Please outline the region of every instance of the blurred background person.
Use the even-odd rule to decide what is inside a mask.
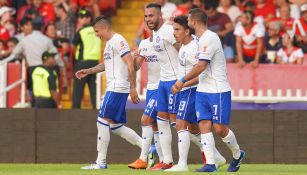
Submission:
[[[58,36],[61,38],[65,38],[69,40],[71,42],[74,36],[76,24],[75,14],[73,12],[65,2],[63,0],[63,2],[56,6],[55,9],[56,15],[58,18],[56,25]]]
[[[0,8],[0,22],[2,26],[8,30],[10,37],[13,37],[16,31],[15,22],[13,16],[15,13],[16,12],[15,9],[5,6]]]
[[[297,45],[302,48],[304,53],[307,53],[307,3],[301,6],[301,18],[294,21],[293,28],[293,29],[295,35],[294,40]]]
[[[264,24],[267,25],[269,21],[273,18],[275,18],[276,10],[275,5],[274,7],[273,3],[269,2],[266,0],[256,0],[256,8],[254,12],[254,13],[256,17],[258,16],[262,16],[264,20]]]
[[[177,7],[175,11],[173,12],[172,17],[180,16],[188,14],[189,10],[193,7],[193,0],[181,0]]]
[[[32,19],[28,18],[23,18],[20,23],[20,25],[21,33],[20,33],[16,35],[15,34],[15,38],[16,38],[20,41],[25,37],[32,33],[33,29]]]
[[[199,8],[203,10],[204,8],[204,1],[202,0],[193,0],[193,7],[191,8]]]
[[[268,60],[272,63],[274,63],[276,62],[277,52],[279,49],[283,47],[282,44],[282,39],[280,34],[282,27],[279,21],[274,21],[270,22],[268,27],[268,31],[265,36],[265,49]]]
[[[217,9],[218,12],[226,14],[229,16],[233,24],[235,24],[237,22],[238,18],[239,17],[241,13],[240,9],[236,6],[234,4],[232,1],[233,0],[220,0],[220,4],[218,8]]]
[[[277,63],[284,64],[302,64],[304,56],[304,54],[301,48],[297,47],[294,46],[293,41],[289,34],[288,33],[284,33],[282,37],[283,48],[279,49],[278,53],[277,54]]]
[[[282,17],[282,14],[280,13],[282,5],[283,6],[289,6],[290,10],[289,9],[290,13],[290,17],[294,19],[296,19],[300,18],[300,12],[299,12],[300,10],[298,5],[293,3],[290,3],[289,0],[275,0],[273,1],[275,8],[276,6],[276,17]]]

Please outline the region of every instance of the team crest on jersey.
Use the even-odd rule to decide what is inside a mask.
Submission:
[[[120,43],[121,47],[124,47],[125,46],[124,41],[121,41]]]

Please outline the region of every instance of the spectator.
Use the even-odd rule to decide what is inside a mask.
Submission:
[[[276,10],[273,4],[268,2],[265,0],[256,0],[256,8],[254,13],[256,17],[258,16],[262,16],[264,20],[264,24],[267,25],[270,20],[275,17],[276,11]]]
[[[263,25],[259,23],[254,23],[254,15],[252,12],[248,11],[244,11],[241,16],[240,19],[240,23],[237,24],[235,29],[234,34],[236,37],[236,47],[237,51],[238,63],[239,67],[243,67],[246,63],[251,63],[252,67],[256,68],[257,67],[258,67],[259,62],[262,63],[266,63],[266,59],[264,54],[263,56],[263,38],[265,33],[265,29]]]
[[[234,28],[232,23],[230,19],[227,14],[224,14],[217,11],[218,3],[218,1],[205,0],[205,13],[207,14],[208,18],[207,24],[209,29],[214,32],[218,34],[222,41],[225,55],[226,55],[227,61],[228,62],[232,62],[234,58],[235,39],[232,33]]]
[[[265,38],[265,43],[266,53],[268,60],[270,60],[271,63],[275,63],[276,62],[277,52],[281,47],[282,49],[282,38],[280,37],[281,27],[282,27],[279,21],[273,21],[269,23],[268,29],[268,33]]]
[[[32,19],[28,18],[25,18],[21,20],[20,24],[22,32],[16,35],[15,34],[15,38],[16,38],[20,41],[25,37],[32,33],[33,29]]]
[[[239,8],[233,4],[232,5],[232,0],[220,0],[220,5],[217,9],[218,12],[226,14],[229,16],[233,24],[235,24],[236,23],[239,16],[240,16],[241,12]]]
[[[191,8],[197,8],[204,9],[204,4],[203,0],[193,0],[193,7]]]
[[[172,15],[173,17],[180,16],[188,14],[189,10],[191,9],[193,5],[192,0],[181,0],[180,4],[177,7],[175,11],[174,11]]]
[[[74,72],[76,72],[79,70],[88,68],[96,66],[101,56],[101,40],[95,35],[95,31],[91,25],[92,15],[85,7],[79,11],[78,16],[78,21],[82,27],[77,33],[74,38],[73,41],[74,46],[77,48],[75,55],[75,59]],[[85,85],[87,82],[90,92],[91,100],[93,109],[97,108],[96,107],[96,74],[92,74],[80,80],[74,76],[73,87],[72,104],[72,108],[80,108]]]
[[[0,51],[0,58],[4,58],[10,55],[11,53],[18,43],[18,40],[15,38],[10,38],[7,43],[6,45],[7,45],[6,49],[4,46],[4,42],[3,41],[1,42]]]
[[[69,40],[72,40],[75,32],[76,21],[75,20],[74,14],[69,7],[65,2],[61,3],[62,4],[57,5],[55,9],[56,15],[59,19],[56,23],[56,27],[58,31],[60,39],[61,38],[65,38]]]
[[[43,64],[36,67],[31,75],[33,82],[32,87],[33,85],[33,92],[35,100],[35,108],[61,108],[60,103],[60,99],[58,83],[58,77],[56,72],[53,68],[56,64],[55,58],[56,53],[53,53],[46,51],[42,54],[42,60]]]
[[[6,6],[0,8],[0,20],[1,20],[0,22],[2,26],[6,28],[9,32],[10,37],[14,36],[15,32],[15,30],[16,30],[14,25],[13,24],[13,19],[12,15],[15,14],[15,10],[12,8],[10,8]]]
[[[170,2],[167,1],[169,0],[156,0],[156,3],[160,5],[161,5],[161,10],[163,19],[167,20],[171,19],[169,18],[173,16],[172,15],[176,9],[177,8],[175,4]]]
[[[0,40],[2,40],[5,44],[7,42],[10,37],[9,31],[0,24]]]
[[[290,17],[294,19],[299,19],[300,17],[299,8],[297,4],[289,3],[288,0],[275,0],[273,1],[276,8],[276,17],[282,17],[282,14],[280,13],[282,5],[283,6],[289,6],[290,8]]]
[[[248,0],[248,1],[244,3],[243,7],[243,11],[249,11],[253,13],[255,13],[256,7],[256,3],[255,5],[254,1],[252,1]],[[261,24],[264,24],[264,20],[263,16],[255,16],[254,18],[254,22]]]
[[[45,2],[42,1],[44,0],[33,0],[33,6],[35,10],[39,11],[40,15],[44,18],[44,24],[48,24],[48,22],[52,22],[52,21],[54,22],[56,18],[56,17],[53,5],[49,3]]]
[[[60,40],[57,34],[57,29],[55,24],[54,23],[51,23],[47,24],[45,32],[46,36],[52,40],[53,41],[53,45],[57,48],[61,48]]]
[[[279,49],[278,53],[277,54],[277,63],[284,64],[302,64],[304,55],[302,49],[294,46],[293,43],[293,41],[288,33],[284,33],[282,37],[283,48]]]
[[[301,18],[294,21],[294,31],[295,35],[294,39],[296,44],[303,49],[304,53],[307,53],[307,19],[307,3],[301,6]]]
[[[281,6],[279,10],[281,11],[279,11],[280,13],[280,17],[276,18],[276,20],[277,20],[281,23],[282,27],[282,31],[280,32],[292,32],[293,24],[294,20],[295,19],[291,18],[290,13],[290,6],[288,5],[283,5],[285,6]]]
[[[26,0],[26,4],[21,7],[18,9],[16,19],[17,23],[19,23],[22,19],[26,17],[26,13],[32,6],[32,0]]]
[[[6,51],[5,46],[5,42],[4,41],[0,39],[0,59],[1,61],[4,57],[5,59],[5,49]]]

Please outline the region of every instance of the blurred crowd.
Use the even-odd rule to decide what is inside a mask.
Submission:
[[[228,63],[237,62],[240,67],[243,67],[246,63],[250,63],[253,67],[257,67],[259,63],[296,64],[302,64],[304,57],[304,53],[307,53],[307,0],[180,0],[177,6],[173,3],[162,0],[156,0],[162,7],[163,19],[171,21],[175,16],[188,14],[189,10],[193,8],[200,8],[204,10],[208,17],[208,28],[218,34],[223,43],[225,55]],[[136,44],[142,39],[149,36],[150,31],[146,29],[146,25],[142,22],[137,33]]]

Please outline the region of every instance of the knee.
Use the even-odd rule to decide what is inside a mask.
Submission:
[[[177,131],[183,130],[188,128],[187,127],[184,120],[177,120],[176,123],[176,127]]]
[[[144,126],[148,126],[152,124],[152,118],[151,118],[148,116],[143,115],[141,119],[141,125]]]
[[[228,128],[226,126],[220,125],[214,125],[214,128],[216,132],[216,134],[223,138],[224,137],[228,134]]]

